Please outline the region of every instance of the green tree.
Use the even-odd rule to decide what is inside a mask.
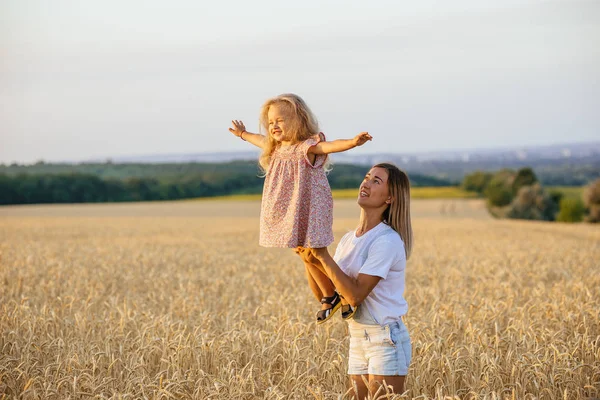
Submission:
[[[565,198],[565,194],[559,189],[552,189],[548,190],[548,192],[549,195],[555,204],[559,205],[563,198]]]
[[[14,178],[12,178],[3,174],[0,174],[0,204],[6,205],[9,204],[15,204],[22,203],[24,199],[23,200],[20,193],[17,189],[17,185]]]
[[[585,206],[582,200],[578,198],[564,198],[560,200],[559,211],[556,220],[562,222],[578,222],[582,221],[585,214]]]
[[[488,201],[488,205],[494,207],[503,207],[509,205],[513,198],[514,194],[512,190],[512,186],[515,175],[514,171],[508,169],[504,169],[495,173],[484,190],[484,193]]]
[[[476,171],[472,173],[465,176],[461,184],[462,188],[467,191],[477,192],[478,193],[483,194],[485,190],[490,182],[494,174],[488,172],[482,171]]]
[[[522,187],[526,186],[530,186],[538,182],[538,180],[532,168],[526,167],[518,170],[513,180],[512,185],[512,190],[514,195],[516,195]]]
[[[521,187],[517,195],[511,203],[508,211],[506,215],[508,218],[536,220],[554,221],[557,210],[557,205],[539,183],[533,185]]]
[[[586,221],[595,223],[600,222],[600,179],[597,179],[591,183],[584,189],[583,198],[586,207],[588,208],[589,212],[588,216],[586,217]]]

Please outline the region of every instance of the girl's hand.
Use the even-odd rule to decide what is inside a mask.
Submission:
[[[306,262],[311,263],[321,262],[322,259],[329,255],[327,248],[310,248],[298,247],[293,250]]]
[[[362,145],[368,141],[372,141],[372,136],[367,132],[361,132],[361,133],[354,137],[353,140],[355,147],[357,147]]]
[[[293,250],[301,257],[301,258],[304,262],[313,263],[315,263],[316,259],[312,254],[310,248],[298,247]]]
[[[310,251],[311,256],[319,260],[319,261],[323,261],[325,258],[330,257],[330,255],[327,248],[311,248]]]
[[[245,126],[242,121],[234,120],[232,120],[233,128],[229,128],[229,131],[235,135],[235,136],[240,137],[246,130]]]

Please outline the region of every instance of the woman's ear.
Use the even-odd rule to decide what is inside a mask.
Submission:
[[[389,197],[388,198],[386,201],[387,204],[391,204],[392,203],[392,199],[393,198]]]

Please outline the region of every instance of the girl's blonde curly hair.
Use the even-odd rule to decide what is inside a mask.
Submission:
[[[259,159],[260,168],[266,173],[268,170],[272,155],[279,144],[269,133],[269,128],[268,113],[270,107],[276,105],[283,108],[292,118],[287,123],[286,131],[290,135],[290,139],[294,144],[308,139],[311,137],[319,134],[319,128],[317,120],[315,116],[302,98],[294,94],[288,93],[277,96],[266,101],[263,105],[261,109],[259,121],[260,131],[266,137],[264,149]]]

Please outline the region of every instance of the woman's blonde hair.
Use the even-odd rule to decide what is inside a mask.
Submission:
[[[373,168],[382,168],[386,170],[388,174],[388,179],[387,181],[389,193],[392,201],[383,213],[383,220],[401,236],[405,246],[406,258],[409,259],[412,251],[413,239],[413,235],[410,212],[410,182],[406,173],[394,165],[389,163],[381,163],[373,166]]]
[[[286,130],[290,135],[290,139],[294,144],[305,140],[319,133],[318,121],[303,99],[294,94],[288,93],[267,100],[262,106],[259,120],[261,133],[264,132],[266,139],[262,154],[259,159],[259,163],[265,174],[268,170],[272,154],[280,143],[269,135],[268,122],[268,113],[270,107],[276,105],[281,107],[293,117],[286,124]]]

